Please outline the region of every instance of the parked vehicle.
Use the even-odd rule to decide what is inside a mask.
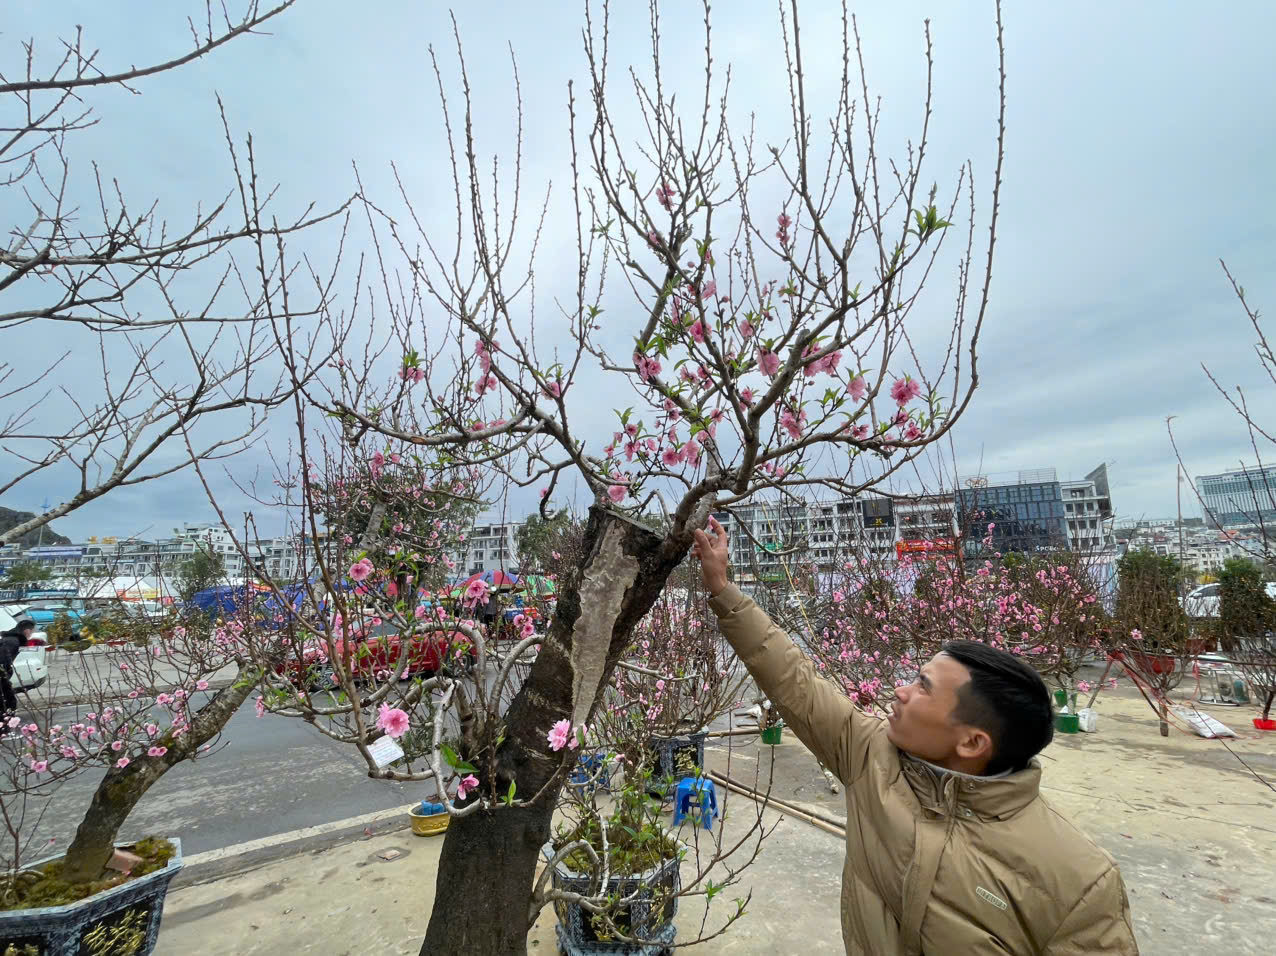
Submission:
[[[1182,600],[1183,610],[1191,617],[1218,617],[1220,612],[1221,594],[1221,584],[1213,583],[1198,587],[1189,592]]]
[[[75,608],[64,604],[37,605],[27,604],[16,604],[5,607],[7,611],[19,619],[26,618],[33,620],[39,631],[47,632],[59,617],[65,615],[70,624],[72,636],[78,636],[81,626],[81,612]]]
[[[336,653],[356,680],[384,679],[392,673],[402,677],[427,677],[436,674],[448,663],[471,669],[477,660],[477,650],[461,633],[432,632],[428,634],[413,634],[405,644],[393,625],[384,624],[371,629],[367,636],[348,641],[339,640],[335,642]],[[295,656],[275,668],[277,674],[287,674],[294,685],[318,689],[330,680],[331,668],[325,647],[320,641],[304,648],[300,661]],[[453,661],[444,661],[450,645]],[[459,648],[461,652],[460,660],[455,659]]]
[[[46,657],[47,649],[47,636],[38,628],[30,638],[27,645],[20,648],[14,663],[14,672],[12,683],[15,690],[29,690],[41,686],[48,678],[48,669]],[[0,608],[0,631],[10,630],[16,627],[19,617],[15,617],[8,608]]]
[[[1199,618],[1208,617],[1218,617],[1220,613],[1222,584],[1218,583],[1212,583],[1195,588],[1183,598],[1182,605],[1185,612],[1191,617]],[[1265,586],[1266,593],[1269,599],[1276,601],[1276,582],[1268,582]]]
[[[135,617],[162,617],[167,611],[166,606],[160,602],[148,600],[122,601],[119,606],[125,614]]]

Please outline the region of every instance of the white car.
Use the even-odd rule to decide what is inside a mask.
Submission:
[[[20,648],[14,663],[14,671],[12,682],[14,690],[29,690],[41,686],[48,678],[48,667],[46,657],[47,638],[43,631],[34,631],[26,646]],[[6,631],[16,627],[17,621],[8,609],[0,608],[0,631]]]
[[[1212,583],[1193,589],[1183,598],[1182,605],[1185,612],[1191,617],[1197,618],[1218,617],[1220,612],[1221,594],[1221,583]]]
[[[1194,589],[1183,598],[1182,605],[1184,610],[1190,617],[1199,618],[1216,618],[1220,615],[1221,601],[1221,583],[1212,583]],[[1276,582],[1268,582],[1265,586],[1265,591],[1269,599],[1276,600]]]

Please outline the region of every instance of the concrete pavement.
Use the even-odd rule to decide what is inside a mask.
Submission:
[[[409,829],[400,831],[333,845],[277,861],[227,879],[173,889],[166,903],[157,956],[305,953],[344,956],[418,953],[431,908],[442,837],[416,838]],[[710,905],[707,926],[716,929],[734,910],[733,898],[755,891],[746,916],[723,936],[701,947],[707,953],[746,956],[790,956],[794,953],[833,954],[843,952],[836,901],[843,846],[839,838],[767,811],[764,824],[777,826],[756,863],[745,872],[744,888],[729,888]],[[530,952],[557,953],[553,908],[544,909],[529,938]],[[680,940],[692,939],[706,913],[701,897],[682,900],[677,920]],[[793,872],[809,867],[816,876],[795,887]]]
[[[1124,873],[1142,951],[1153,956],[1193,956],[1206,952],[1266,954],[1276,933],[1276,890],[1272,885],[1276,845],[1276,793],[1254,776],[1222,743],[1177,733],[1161,739],[1153,713],[1133,691],[1106,692],[1098,701],[1099,734],[1058,737],[1043,756],[1045,796],[1117,858]],[[417,953],[430,910],[441,838],[418,838],[402,830],[351,842],[349,833],[273,862],[254,859],[252,870],[198,885],[177,886],[167,902],[158,953]],[[838,837],[768,809],[765,820],[779,824],[738,886],[726,891],[711,907],[708,927],[721,922],[735,897],[753,891],[748,914],[724,935],[698,947],[705,954],[841,953],[837,905],[843,849]],[[775,795],[823,815],[846,819],[843,794],[833,795],[810,754],[788,733],[780,748],[762,747],[754,737],[720,739],[706,762],[742,782],[772,778]],[[1267,780],[1276,779],[1276,734],[1261,735],[1249,726],[1253,708],[1203,707],[1243,736],[1227,746]],[[531,951],[554,952],[553,915],[545,912],[531,936]],[[679,910],[679,940],[698,933],[704,908],[691,900]],[[741,796],[723,794],[734,827],[753,804]]]
[[[35,709],[73,703],[106,690],[109,696],[124,696],[131,688],[131,684],[121,679],[116,658],[110,648],[94,647],[81,651],[53,650],[46,654],[49,674],[46,683],[29,692],[30,703]],[[228,685],[235,677],[238,669],[233,665],[228,665],[207,676],[212,690],[216,690]],[[177,668],[158,657],[154,662],[157,674],[161,679],[171,682],[177,676]]]

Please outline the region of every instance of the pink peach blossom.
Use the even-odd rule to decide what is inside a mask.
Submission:
[[[758,365],[762,372],[769,377],[774,377],[778,372],[780,365],[780,360],[778,355],[766,348],[757,350],[757,359]]]
[[[906,405],[920,394],[922,388],[915,380],[906,377],[896,380],[892,385],[890,391],[891,398],[900,406]]]
[[[385,731],[388,736],[397,739],[409,730],[409,718],[406,712],[398,708],[392,708],[387,704],[383,703],[380,707],[376,724],[377,728]]]
[[[473,774],[469,774],[458,782],[456,797],[460,800],[464,799],[467,793],[478,788],[479,784],[478,780]]]
[[[799,415],[795,415],[791,409],[785,409],[781,414],[779,420],[781,425],[793,440],[797,440],[802,437],[807,419],[806,411],[802,410]]]
[[[552,751],[558,751],[567,745],[568,741],[571,737],[571,721],[565,718],[555,723],[548,733],[547,738]]]
[[[473,607],[481,603],[486,603],[488,595],[488,585],[480,578],[472,581],[467,585],[463,600],[466,607]]]

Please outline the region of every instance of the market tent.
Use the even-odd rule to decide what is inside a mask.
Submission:
[[[524,575],[521,579],[521,588],[534,598],[551,596],[556,594],[555,582],[547,576],[539,575]]]
[[[490,590],[510,590],[519,587],[520,579],[499,569],[491,569],[476,573],[461,581],[453,591],[453,596],[463,593],[470,583],[476,580],[482,580]]]
[[[164,591],[157,582],[142,578],[130,578],[118,577],[104,583],[100,587],[93,589],[95,593],[85,596],[102,597],[112,597],[127,601],[136,600],[155,600],[163,595]]]
[[[270,593],[268,586],[251,582],[246,585],[225,585],[202,590],[193,595],[190,604],[214,619],[231,616],[237,613],[241,608],[258,601],[262,595]]]

